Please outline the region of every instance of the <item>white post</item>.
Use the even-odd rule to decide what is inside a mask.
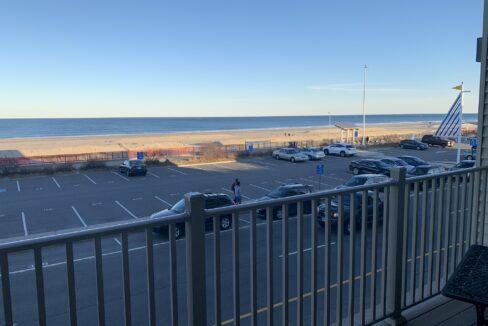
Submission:
[[[364,71],[363,88],[363,103],[362,107],[363,113],[363,125],[362,142],[363,147],[365,144],[366,123],[365,110],[365,100],[366,82],[366,76],[367,66],[365,63],[364,67]]]
[[[460,118],[458,123],[459,125],[457,139],[457,164],[458,162],[459,164],[461,155],[460,156],[461,150],[461,144],[462,124],[462,118],[463,102],[464,84],[462,81],[461,86],[461,97],[460,114]]]

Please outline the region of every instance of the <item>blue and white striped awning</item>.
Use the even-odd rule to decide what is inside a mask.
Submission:
[[[447,114],[444,118],[436,132],[435,131],[435,136],[446,137],[453,137],[457,136],[460,131],[462,116],[462,102],[461,98],[462,94],[461,91]]]

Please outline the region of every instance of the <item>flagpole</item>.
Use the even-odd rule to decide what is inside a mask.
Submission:
[[[459,120],[458,124],[459,124],[458,130],[457,141],[457,163],[461,162],[460,161],[461,153],[461,144],[462,124],[462,118],[463,102],[464,84],[462,81],[461,86],[461,88],[460,93],[461,91],[460,98],[461,96],[460,101],[461,102],[460,109]]]
[[[364,67],[364,71],[363,88],[363,102],[362,104],[363,122],[362,144],[364,147],[365,143],[365,139],[366,125],[365,106],[366,85],[366,74],[367,66],[365,63]]]

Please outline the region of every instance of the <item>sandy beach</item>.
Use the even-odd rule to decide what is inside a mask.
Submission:
[[[211,142],[219,142],[225,145],[242,144],[246,141],[265,141],[280,142],[312,140],[317,141],[325,141],[331,139],[340,140],[340,130],[336,127],[315,127],[313,128],[295,128],[264,130],[229,131],[207,132],[140,135],[90,136],[70,137],[34,138],[20,138],[0,139],[0,157],[12,157],[50,155],[92,153],[100,152],[131,151],[183,147]],[[427,123],[412,123],[368,125],[366,133],[372,141],[376,138],[388,136],[409,137],[416,135],[433,133],[437,129],[437,124]],[[476,125],[464,124],[463,129],[475,129]]]

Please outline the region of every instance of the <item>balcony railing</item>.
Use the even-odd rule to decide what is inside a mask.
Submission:
[[[481,241],[484,230],[482,221],[485,214],[487,168],[474,168],[413,179],[405,179],[405,170],[393,169],[391,181],[380,184],[320,192],[270,201],[206,210],[203,195],[186,196],[187,213],[163,219],[143,219],[66,231],[61,233],[13,239],[0,245],[0,258],[3,316],[6,326],[27,320],[42,324],[117,324],[220,325],[245,323],[253,325],[350,324],[371,324],[387,318],[400,319],[403,310],[437,294],[469,246]],[[232,228],[228,231],[220,231],[221,216],[231,216]],[[153,235],[153,227],[168,227],[168,239]],[[107,242],[115,237],[120,243],[120,250],[109,252]],[[175,239],[176,225],[185,227],[184,239]],[[63,260],[46,266],[43,261],[63,255]],[[21,276],[12,266],[30,265]],[[25,315],[30,310],[38,312],[36,317]]]

